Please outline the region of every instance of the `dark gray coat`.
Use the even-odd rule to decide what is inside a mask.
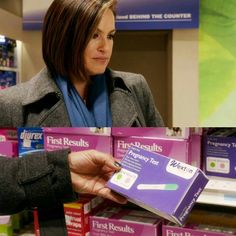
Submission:
[[[76,197],[73,191],[71,183],[71,178],[67,159],[68,155],[68,150],[58,150],[60,151],[45,152],[30,154],[27,157],[19,159],[9,159],[4,157],[0,157],[0,215],[5,215],[15,213],[27,208],[38,207],[38,212],[40,220],[40,232],[41,236],[46,235],[66,235],[65,221],[62,203],[75,201]]]
[[[63,98],[58,88],[45,67],[42,71],[29,81],[10,88],[5,90],[0,91],[0,127],[16,127],[29,126],[33,127],[37,126],[44,127],[69,127],[71,126]],[[152,95],[148,86],[143,76],[138,74],[114,71],[108,69],[106,73],[108,77],[109,96],[111,108],[113,126],[128,127],[134,126],[145,127],[150,127],[163,126],[163,122],[161,117],[155,107]]]

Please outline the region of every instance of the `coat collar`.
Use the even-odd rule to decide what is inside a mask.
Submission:
[[[110,95],[110,100],[112,116],[113,126],[118,127],[129,127],[134,125],[137,126],[141,126],[141,125],[138,119],[138,114],[135,103],[136,102],[134,97],[130,89],[123,78],[120,72],[115,71],[108,69],[105,72],[108,79],[108,87]]]
[[[49,126],[66,126],[71,127],[66,107],[61,93],[51,76],[47,69],[45,68],[36,75],[36,76],[29,81],[29,87],[26,95],[22,102],[22,106],[34,105],[41,100],[45,99],[45,102],[49,101],[46,98],[50,99],[50,95],[58,100],[52,107],[41,113],[33,118],[35,125],[44,126],[44,127]],[[110,100],[112,116],[112,126],[119,126],[128,127],[133,125],[137,126],[141,125],[138,119],[138,114],[136,109],[135,102],[133,95],[123,79],[120,75],[120,73],[109,69],[106,70],[106,75],[108,79],[108,85]]]
[[[31,126],[52,127],[69,127],[71,126],[68,115],[63,98],[59,89],[50,74],[46,68],[44,68],[33,78],[28,82],[27,87],[27,92],[26,96],[22,99],[22,106],[26,107],[32,106],[36,111],[38,106],[43,108],[41,109],[39,108],[40,112],[32,112],[28,118],[31,122]]]
[[[28,105],[36,102],[40,100],[49,94],[54,94],[58,96],[60,95],[60,92],[54,81],[51,76],[49,72],[46,68],[44,68],[34,77],[30,80],[28,85],[29,87],[27,94],[23,100],[22,103],[22,105]]]

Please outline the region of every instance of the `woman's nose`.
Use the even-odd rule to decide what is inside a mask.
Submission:
[[[99,48],[100,51],[104,51],[104,52],[109,50],[110,46],[109,41],[108,43],[108,39],[104,38],[103,37],[100,41]]]

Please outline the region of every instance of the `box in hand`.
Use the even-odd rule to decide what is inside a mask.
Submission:
[[[147,151],[137,147],[133,146],[129,148],[121,162],[122,170],[114,174],[108,182],[107,186],[113,190],[128,198],[128,200],[160,216],[180,225],[184,223],[194,204],[207,183],[208,179],[204,173],[199,169],[182,162],[167,157],[156,153]]]

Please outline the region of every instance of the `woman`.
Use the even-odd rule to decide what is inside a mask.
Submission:
[[[115,30],[115,12],[116,0],[54,0],[46,13],[42,35],[42,42],[43,56],[46,66],[42,71],[31,80],[0,92],[0,127],[7,127],[37,126],[46,127],[61,127],[65,126],[80,127],[84,126],[88,127],[135,126],[146,127],[163,126],[163,121],[155,106],[151,92],[143,76],[137,74],[114,71],[107,67],[111,57]],[[65,227],[62,206],[55,209],[39,209],[40,229],[40,235],[65,235]]]
[[[113,40],[115,33],[115,0],[54,0],[48,10],[45,17],[43,31],[43,56],[46,66],[41,72],[28,82],[21,84],[0,92],[0,119],[2,127],[37,126],[87,126],[91,127],[130,126],[163,126],[162,118],[156,109],[154,103],[150,90],[143,76],[137,74],[114,71],[107,67],[112,54]]]

